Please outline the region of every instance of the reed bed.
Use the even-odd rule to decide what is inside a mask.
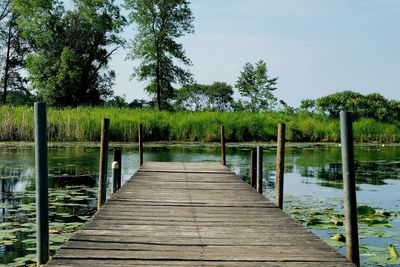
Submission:
[[[287,124],[287,132],[286,137],[288,141],[297,142],[336,142],[340,141],[339,121],[319,115],[300,114],[291,114],[275,112],[258,113],[236,112],[166,112],[153,110],[105,107],[80,107],[62,109],[48,108],[48,133],[49,141],[98,141],[100,137],[100,127],[102,118],[106,117],[110,119],[110,141],[131,142],[137,140],[137,128],[141,122],[144,126],[145,141],[215,142],[219,140],[220,125],[225,125],[226,141],[231,142],[267,142],[276,140],[277,123],[281,122]],[[33,141],[33,108],[20,106],[0,106],[0,141]],[[355,139],[361,142],[400,142],[400,123],[394,124],[381,123],[371,119],[362,119],[355,122],[353,126]]]

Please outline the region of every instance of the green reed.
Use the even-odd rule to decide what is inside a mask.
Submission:
[[[338,142],[340,138],[339,121],[322,116],[306,114],[291,114],[276,112],[257,113],[237,112],[169,112],[141,109],[93,107],[79,107],[62,109],[48,108],[48,129],[50,141],[99,141],[101,120],[105,116],[110,119],[110,141],[132,142],[137,140],[137,128],[141,122],[144,126],[145,141],[173,141],[196,142],[211,142],[219,140],[220,125],[224,124],[227,142],[247,142],[258,141],[267,142],[276,140],[277,123],[281,122],[287,125],[287,140],[294,142]],[[18,106],[0,106],[0,141],[33,141],[33,108]],[[400,123],[394,124],[381,123],[371,119],[362,119],[355,122],[353,126],[355,139],[361,142],[400,142]]]

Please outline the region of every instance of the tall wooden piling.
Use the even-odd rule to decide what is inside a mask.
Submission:
[[[225,140],[225,134],[224,127],[222,124],[221,127],[220,131],[221,137],[221,161],[222,165],[226,166],[226,157]]]
[[[262,189],[263,181],[263,149],[261,146],[257,146],[257,180],[256,189],[258,193],[262,194],[263,192],[263,187]]]
[[[138,145],[139,161],[139,166],[142,166],[143,164],[143,125],[141,124],[139,124],[138,133]]]
[[[122,163],[121,148],[115,148],[114,151],[114,161],[118,162],[118,167],[119,165],[118,172],[117,189],[118,191],[121,187],[121,177]]]
[[[98,192],[98,208],[99,210],[104,203],[105,203],[106,199],[107,176],[107,168],[108,150],[109,128],[109,119],[105,118],[103,118],[102,122],[101,135],[100,158],[99,169]]]
[[[277,141],[277,147],[276,168],[276,182],[275,201],[277,206],[281,209],[283,208],[283,200],[284,178],[284,169],[285,147],[285,124],[280,123],[278,124]]]
[[[45,103],[37,102],[34,105],[35,141],[35,163],[36,185],[36,223],[37,234],[36,238],[37,254],[37,267],[48,262],[49,258],[49,229],[48,206],[48,159],[47,136],[47,109]]]
[[[254,188],[256,188],[257,184],[257,152],[255,148],[252,148],[250,152],[250,168],[249,173],[250,171],[250,185]]]
[[[341,111],[340,114],[341,138],[342,158],[343,185],[344,195],[344,210],[345,218],[346,240],[346,255],[348,260],[349,260],[358,266],[360,265],[358,231],[357,215],[356,194],[355,172],[354,165],[354,151],[353,142],[352,121],[352,117],[351,113],[345,111]]]

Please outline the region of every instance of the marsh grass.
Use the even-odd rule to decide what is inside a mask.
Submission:
[[[101,120],[105,116],[110,119],[110,141],[131,142],[137,140],[137,127],[141,122],[144,126],[145,141],[158,141],[213,142],[219,140],[220,125],[224,124],[227,142],[250,142],[255,141],[268,142],[276,140],[277,123],[281,122],[287,125],[287,140],[294,142],[338,142],[340,138],[339,121],[324,117],[307,114],[290,114],[274,112],[264,113],[230,112],[176,112],[172,113],[159,111],[123,108],[80,107],[62,109],[48,108],[48,131],[49,141],[99,141]],[[0,106],[0,141],[33,141],[33,108],[28,107]],[[355,139],[361,142],[400,142],[400,123],[394,124],[381,123],[371,119],[362,119],[355,122],[353,126]]]

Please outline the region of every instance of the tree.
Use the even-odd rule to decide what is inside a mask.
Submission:
[[[175,92],[175,104],[174,102],[175,109],[179,109],[195,111],[200,111],[206,109],[207,98],[206,94],[207,86],[199,84],[188,84],[183,86]]]
[[[210,85],[195,84],[191,84],[185,85],[180,89],[176,90],[175,97],[175,102],[174,104],[176,109],[180,109],[197,111],[206,110],[227,111],[232,110],[233,104],[233,88],[229,85],[224,82],[215,82]]]
[[[254,64],[248,63],[245,64],[235,85],[238,90],[240,95],[245,98],[241,102],[245,110],[252,112],[271,110],[276,104],[277,99],[272,92],[276,89],[275,86],[278,78],[270,78],[267,74],[268,70],[265,61],[261,60]]]
[[[24,84],[25,81],[21,74],[21,70],[23,67],[23,63],[24,57],[29,50],[27,45],[22,41],[20,31],[18,30],[17,23],[18,14],[12,10],[11,0],[7,0],[5,5],[8,9],[8,12],[0,11],[0,13],[5,15],[0,23],[0,35],[1,39],[0,44],[1,49],[0,62],[2,76],[0,80],[0,84],[2,89],[2,103],[6,105],[8,91],[14,90],[23,91],[14,95],[22,95],[31,96],[26,91]]]
[[[316,105],[316,101],[312,99],[303,99],[302,101],[301,99],[300,110],[300,111],[309,113],[313,113],[315,110]]]
[[[233,94],[234,92],[232,86],[224,82],[214,82],[213,84],[209,85],[207,89],[206,94],[208,98],[207,105],[207,109],[212,110],[223,111],[227,111],[232,110],[234,101],[233,98]]]
[[[397,122],[400,118],[400,101],[388,100],[378,93],[374,93],[366,95],[348,90],[346,91],[334,93],[327,96],[316,99],[315,102],[316,109],[320,112],[333,118],[339,118],[340,111],[343,110],[349,111],[353,113],[353,118],[356,120],[360,118],[370,118],[384,122]]]
[[[114,71],[108,70],[108,62],[111,56],[123,42],[118,35],[125,22],[113,0],[73,0],[74,9],[66,11],[59,0],[14,0],[15,8],[20,14],[18,24],[24,38],[34,51],[26,57],[26,63],[29,81],[37,93],[38,97],[52,105],[59,106],[94,105],[100,104],[108,97],[112,95],[111,89],[115,75]]]
[[[174,93],[173,83],[178,83],[183,85],[193,81],[192,75],[188,72],[174,63],[177,61],[185,65],[190,65],[191,61],[185,54],[182,44],[180,44],[175,40],[187,33],[193,33],[193,16],[187,0],[125,0],[126,7],[131,10],[129,17],[131,23],[135,23],[137,27],[137,34],[132,44],[132,49],[129,57],[134,60],[141,60],[140,65],[134,69],[134,75],[141,81],[148,80],[149,84],[145,89],[150,94],[154,94],[157,102],[157,106],[160,110],[170,108],[170,101],[173,97]]]

